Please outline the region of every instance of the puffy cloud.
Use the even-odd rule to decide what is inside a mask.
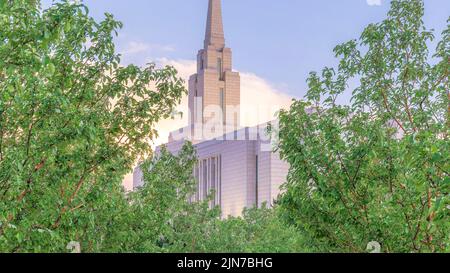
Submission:
[[[160,58],[156,60],[156,63],[162,66],[166,66],[167,65],[175,67],[175,68],[178,72],[178,76],[182,78],[187,82],[190,76],[196,73],[197,65],[195,61],[191,60],[173,60],[165,58]]]
[[[130,63],[134,63],[139,65],[143,65],[141,55],[151,55],[155,53],[165,53],[174,51],[176,49],[170,45],[164,45],[152,43],[147,43],[136,41],[130,41],[123,46],[119,51],[122,56],[124,64]]]
[[[254,126],[274,119],[276,112],[283,108],[288,108],[292,102],[292,97],[278,89],[264,79],[252,73],[240,72],[241,80],[241,126]],[[176,110],[183,113],[182,117],[178,116],[173,119],[161,121],[156,127],[160,137],[154,142],[155,146],[163,144],[167,142],[169,134],[174,131],[187,126],[188,122],[188,100],[186,95]],[[197,66],[195,61],[191,60],[171,60],[163,58],[156,61],[160,65],[170,65],[176,68],[180,77],[186,80],[186,89],[188,79],[192,74],[196,73]]]
[[[177,111],[182,113],[182,115],[177,115],[173,117],[173,119],[164,120],[158,123],[156,127],[157,128],[159,137],[154,141],[154,147],[166,143],[168,140],[169,134],[174,131],[187,126],[188,122],[188,97],[184,96],[181,101],[176,110]],[[165,58],[161,58],[156,61],[158,65],[165,66],[167,65],[172,66],[178,71],[178,75],[185,80],[185,87],[188,88],[188,80],[191,75],[195,73],[197,67],[195,61],[187,60],[172,60]]]
[[[285,93],[279,90],[267,81],[264,79],[252,73],[242,72],[244,73],[240,73],[241,77],[241,126],[254,126],[274,119],[277,111],[288,108],[292,102],[292,97]]]
[[[125,48],[121,53],[124,55],[129,55],[141,53],[146,52],[149,50],[150,50],[150,45],[140,42],[136,42],[132,41],[127,44]]]
[[[382,0],[366,0],[367,4],[371,6],[381,6],[382,4]]]
[[[274,119],[275,113],[282,108],[288,108],[292,102],[292,97],[285,93],[279,90],[266,80],[252,73],[240,72],[241,78],[241,126],[254,126]],[[159,136],[154,142],[152,146],[156,146],[167,143],[170,132],[186,127],[188,123],[188,99],[185,95],[176,111],[183,112],[183,116],[177,115],[172,119],[160,121],[156,126]],[[186,80],[186,89],[189,77],[196,72],[197,66],[195,61],[191,60],[173,60],[165,58],[160,58],[155,62],[160,66],[170,65],[176,68],[180,77]],[[128,190],[132,189],[132,174],[128,174],[124,180],[124,185]]]

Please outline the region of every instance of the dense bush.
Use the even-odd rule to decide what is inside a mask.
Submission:
[[[378,242],[383,252],[449,252],[450,232],[449,210],[450,160],[449,127],[450,123],[449,92],[450,24],[442,35],[442,39],[430,58],[428,46],[433,37],[432,32],[425,29],[422,18],[424,13],[423,2],[418,0],[393,0],[387,19],[380,23],[369,25],[358,40],[354,40],[335,47],[335,53],[340,60],[338,69],[325,68],[321,74],[311,73],[306,101],[296,101],[289,110],[280,113],[280,140],[279,147],[282,157],[290,163],[288,181],[285,186],[286,194],[279,200],[283,213],[305,236],[317,251],[364,252],[369,242]],[[351,104],[341,106],[336,102],[347,95],[350,82],[359,84],[353,89]]]
[[[172,68],[157,69],[152,65],[142,69],[135,66],[122,67],[114,47],[113,36],[122,25],[107,13],[103,21],[97,22],[90,17],[86,6],[69,1],[54,4],[43,12],[38,1],[17,0],[11,1],[0,1],[0,251],[64,251],[68,241],[82,239],[90,244],[87,249],[96,249],[92,242],[99,243],[106,238],[97,229],[103,229],[123,206],[124,200],[121,179],[131,168],[138,157],[147,155],[151,152],[150,141],[155,135],[154,125],[160,120],[169,117],[185,92],[183,81],[176,76],[176,71]],[[156,91],[148,87],[155,86]]]
[[[445,31],[431,60],[427,45],[434,35],[423,27],[423,2],[418,0],[393,0],[387,20],[368,26],[360,38],[336,47],[335,54],[341,57],[338,69],[325,68],[321,75],[311,73],[307,102],[296,101],[290,110],[280,112],[280,153],[291,165],[284,193],[274,207],[245,209],[242,217],[222,219],[218,208],[209,208],[208,201],[192,203],[188,201],[196,188],[192,170],[197,161],[194,149],[188,142],[177,156],[164,149],[155,158],[148,143],[158,135],[154,127],[159,120],[168,118],[186,90],[172,67],[157,69],[152,63],[145,68],[133,66],[122,67],[114,47],[113,36],[121,26],[109,13],[101,23],[91,18],[85,5],[61,0],[42,12],[39,1],[18,0],[0,1],[0,252],[65,252],[70,241],[79,243],[83,252],[365,252],[369,242],[377,241],[384,252],[449,252],[449,220],[449,81],[450,27]],[[122,179],[136,161],[148,157],[143,165],[145,185],[135,192],[125,193],[121,185]],[[348,81],[359,81],[350,105],[339,105],[335,102],[348,90]]]
[[[219,208],[209,208],[209,201],[194,203],[189,202],[189,197],[195,193],[196,184],[192,175],[193,166],[197,161],[193,147],[188,142],[176,157],[163,149],[160,155],[154,159],[146,161],[142,166],[145,183],[143,187],[128,196],[130,204],[126,212],[119,217],[120,221],[112,224],[114,235],[109,236],[111,242],[97,251],[142,252],[202,252],[303,252],[302,238],[296,230],[284,224],[277,216],[276,210],[267,208],[245,210],[242,217],[221,219]]]

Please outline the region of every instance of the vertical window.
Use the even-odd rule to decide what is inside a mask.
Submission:
[[[214,197],[212,201],[212,205],[215,206],[217,205],[216,200],[217,193],[216,186],[216,158],[212,158],[211,161],[211,190],[213,191]]]
[[[220,154],[217,158],[217,205],[220,206],[221,206],[221,201],[222,183],[222,164],[221,157]]]
[[[207,160],[203,160],[203,190],[203,200],[205,200],[207,199],[208,191],[208,169]]]
[[[195,201],[199,201],[200,195],[199,197],[199,193],[200,187],[199,186],[201,181],[199,173],[200,164],[197,164],[195,167],[195,176],[197,184],[195,197]]]
[[[219,58],[217,60],[217,69],[220,81],[221,79],[222,81],[223,73],[223,69],[222,60],[223,59]]]
[[[213,193],[212,199],[209,204],[211,208],[215,206],[220,206],[221,201],[221,160],[220,156],[215,156],[209,158],[200,160],[194,170],[194,176],[197,182],[197,187],[195,195],[192,196],[192,200],[197,202],[206,200],[209,194]]]
[[[225,123],[225,116],[226,118],[225,111],[225,93],[224,88],[221,88],[220,91],[220,103],[219,101],[222,113],[223,120]]]
[[[256,155],[256,172],[255,176],[256,178],[255,185],[256,183],[255,190],[255,199],[256,207],[260,207],[259,206],[258,202],[259,203],[258,197],[259,191],[258,193],[259,187],[259,173],[258,175],[259,167],[258,165],[259,163],[258,155]]]

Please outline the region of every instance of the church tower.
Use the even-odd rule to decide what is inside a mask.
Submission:
[[[202,127],[213,119],[223,129],[219,129],[218,134],[227,132],[239,128],[240,118],[239,110],[240,104],[240,74],[232,71],[232,53],[231,49],[226,47],[224,34],[222,17],[221,0],[209,0],[208,14],[204,44],[204,48],[199,51],[197,57],[197,73],[191,76],[189,80],[189,127],[193,129],[198,126]],[[222,116],[217,117],[216,109],[221,109]]]

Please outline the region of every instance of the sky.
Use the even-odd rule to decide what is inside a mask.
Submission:
[[[224,25],[227,45],[233,49],[235,70],[253,73],[263,78],[282,91],[299,98],[305,94],[306,86],[305,80],[309,72],[337,63],[331,50],[338,44],[358,37],[366,25],[373,22],[379,22],[384,18],[389,8],[389,0],[223,0]],[[100,19],[104,12],[109,12],[125,24],[120,37],[116,40],[118,48],[123,54],[123,63],[143,64],[147,61],[162,58],[173,60],[194,60],[197,52],[202,47],[205,29],[207,6],[207,0],[84,0],[93,16]],[[450,13],[450,0],[425,0],[426,9],[425,22],[428,27],[436,29],[439,33],[443,30]],[[52,2],[45,0],[44,3]]]
[[[358,37],[368,24],[383,21],[389,9],[389,0],[222,0],[224,27],[227,47],[233,48],[233,68],[241,73],[242,108],[245,104],[249,110],[252,105],[277,105],[281,108],[288,107],[292,98],[300,98],[305,95],[307,88],[306,80],[310,71],[318,71],[327,66],[332,66],[337,64],[332,51],[336,45]],[[196,69],[195,62],[196,54],[203,45],[205,30],[208,0],[83,0],[89,8],[91,15],[97,19],[102,19],[105,12],[111,13],[125,25],[116,39],[117,50],[122,54],[122,61],[124,65],[132,63],[140,65],[150,62],[173,65],[179,70],[180,76],[187,79]],[[450,0],[425,0],[425,24],[430,29],[435,29],[437,38],[444,29],[450,14]],[[154,145],[165,143],[169,132],[187,124],[187,114],[182,118],[161,122],[157,127],[161,136]],[[271,113],[262,116],[257,120],[241,120],[242,124],[248,126],[271,119],[270,115],[276,111],[271,108]],[[178,110],[185,112],[187,103],[185,98]],[[43,0],[44,7],[49,5],[53,0]]]

